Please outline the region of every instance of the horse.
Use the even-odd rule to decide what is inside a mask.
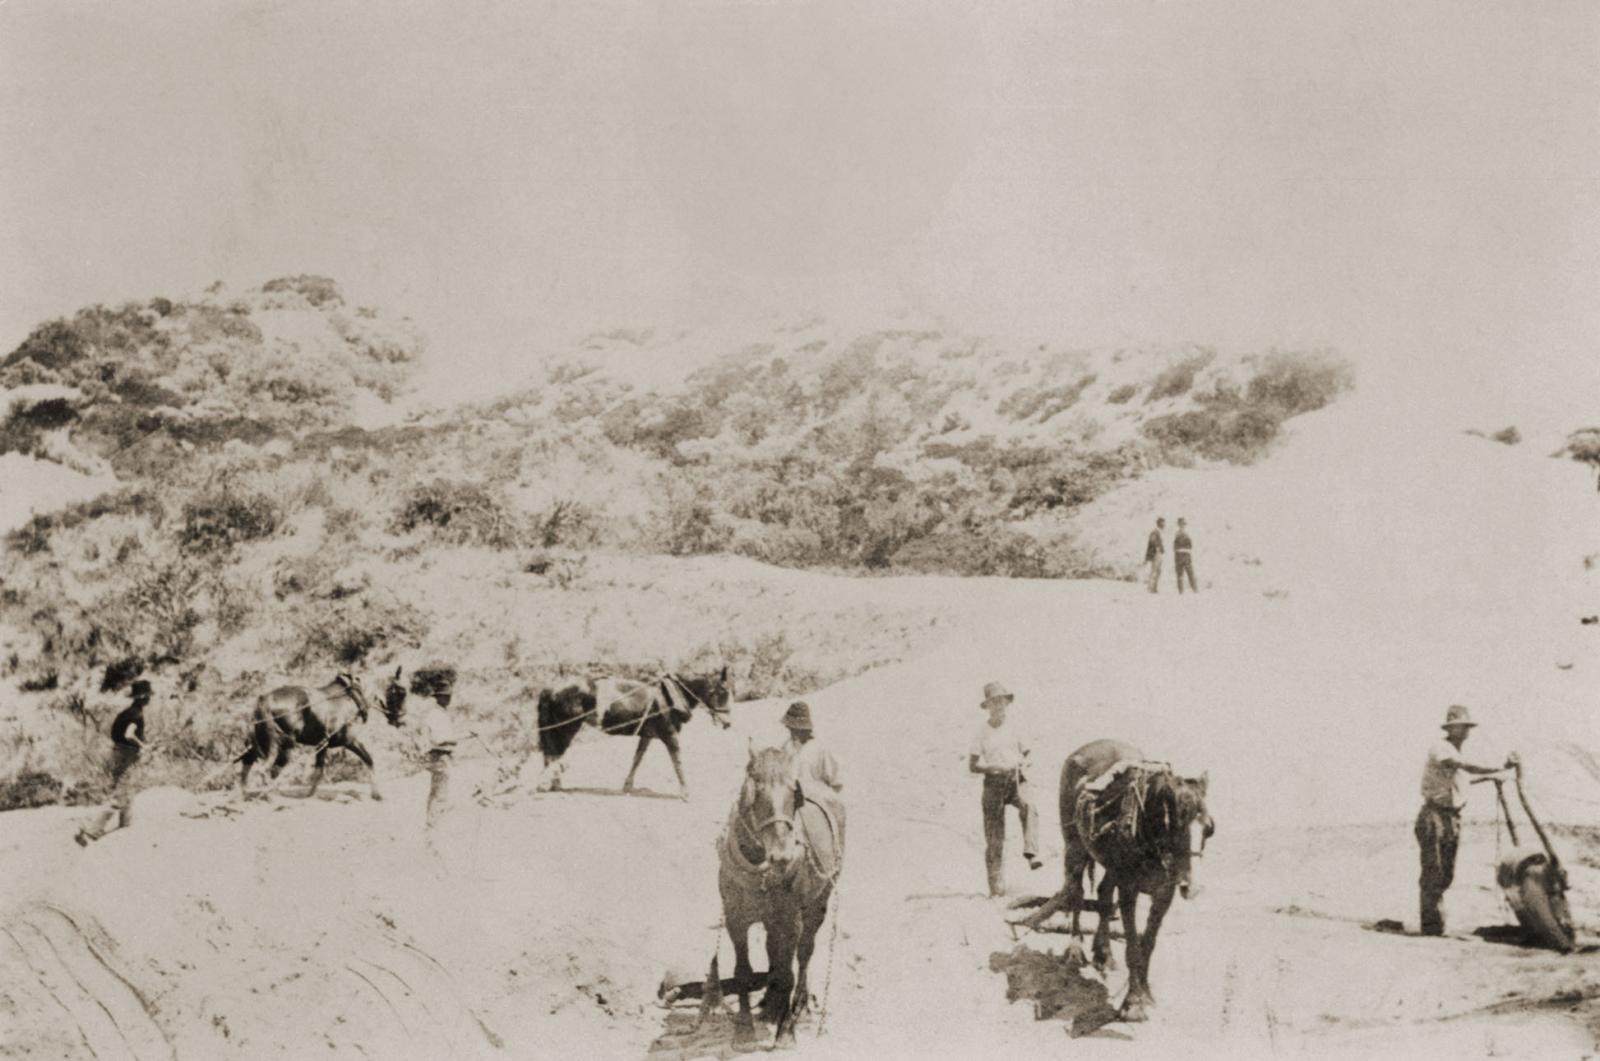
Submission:
[[[1149,986],[1149,968],[1160,926],[1177,892],[1188,898],[1194,890],[1193,866],[1216,827],[1205,806],[1208,778],[1181,778],[1164,764],[1146,762],[1138,748],[1123,742],[1101,739],[1076,749],[1063,764],[1059,787],[1060,820],[1064,843],[1065,892],[1027,921],[1035,926],[1063,905],[1070,912],[1072,940],[1065,957],[1079,965],[1084,962],[1079,923],[1087,878],[1097,862],[1104,870],[1097,894],[1099,917],[1093,943],[1093,960],[1100,969],[1112,964],[1109,946],[1113,894],[1123,923],[1129,985],[1119,1016],[1126,1021],[1143,1021],[1155,1001]],[[1137,929],[1137,898],[1142,893],[1152,897],[1144,930]],[[1091,784],[1123,765],[1104,787]]]
[[[782,747],[756,751],[752,747],[743,783],[718,846],[719,884],[724,923],[733,943],[736,959],[734,975],[740,1002],[739,1037],[747,1042],[755,1034],[748,1001],[754,975],[749,960],[748,930],[759,921],[765,928],[768,963],[767,989],[762,1002],[763,1017],[776,1023],[775,1045],[793,1046],[795,1021],[810,1009],[807,970],[845,854],[845,812],[835,792],[822,784],[809,788],[797,779],[796,759]],[[706,981],[701,1018],[722,1000],[718,960],[714,956]]]
[[[559,789],[563,767],[561,760],[584,725],[595,726],[608,735],[635,736],[639,740],[622,792],[632,793],[636,773],[651,741],[660,740],[666,747],[684,799],[689,795],[679,755],[678,732],[692,716],[693,708],[703,706],[720,729],[729,728],[728,709],[732,691],[727,666],[718,673],[699,677],[685,677],[669,674],[649,683],[614,681],[615,695],[609,693],[602,713],[599,683],[593,679],[556,690],[546,689],[540,692],[537,708],[539,745],[545,767],[538,787],[540,791]]]
[[[269,792],[297,744],[316,748],[315,767],[307,797],[314,796],[323,775],[329,749],[346,748],[364,763],[369,772],[372,799],[381,800],[372,757],[351,731],[351,725],[365,722],[369,714],[368,700],[357,677],[342,671],[329,683],[314,690],[299,686],[280,686],[259,697],[253,709],[246,749],[240,757],[242,768],[239,785],[241,798],[246,798],[249,774],[256,761],[271,759]],[[382,709],[388,724],[398,727],[403,723],[406,688],[400,683],[401,671],[399,667],[385,689]]]

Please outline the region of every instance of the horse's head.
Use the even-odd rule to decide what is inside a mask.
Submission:
[[[346,697],[350,699],[356,708],[356,720],[360,723],[365,723],[369,714],[369,704],[358,678],[350,672],[340,672],[335,675],[333,684],[341,689]]]
[[[767,748],[758,752],[752,746],[740,798],[738,813],[741,846],[758,854],[750,860],[760,870],[781,873],[803,855],[796,818],[801,799],[792,759],[780,748]]]
[[[1208,773],[1203,773],[1197,778],[1175,778],[1173,784],[1174,815],[1181,835],[1181,853],[1178,858],[1180,870],[1179,891],[1186,900],[1198,896],[1200,888],[1195,879],[1195,861],[1202,856],[1207,842],[1215,831],[1215,823],[1207,808]]]
[[[388,682],[384,693],[382,708],[385,718],[391,726],[400,727],[403,723],[405,715],[405,708],[408,692],[401,679],[403,667],[397,667],[395,674]]]
[[[699,703],[705,706],[712,720],[722,729],[728,729],[731,725],[729,708],[732,692],[729,670],[726,664],[720,671],[701,677],[687,679],[683,683]]]

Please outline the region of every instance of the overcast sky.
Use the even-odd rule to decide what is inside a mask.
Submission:
[[[846,320],[906,319],[1077,342],[1195,340],[1233,347],[1337,345],[1384,385],[1450,393],[1488,409],[1542,406],[1600,421],[1600,6],[1586,0],[1339,0],[1134,0],[976,5],[700,0],[404,4],[331,0],[139,3],[9,0],[0,5],[0,347],[10,349],[36,322],[91,302],[190,293],[217,279],[242,288],[290,271],[331,274],[357,299],[417,318],[449,373],[512,372],[574,330],[622,326],[707,327],[818,314]]]

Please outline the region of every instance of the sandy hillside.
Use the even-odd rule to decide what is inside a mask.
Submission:
[[[1361,401],[1298,421],[1278,454],[1255,470],[1162,470],[1082,514],[1084,532],[1137,551],[1153,511],[1190,516],[1204,593],[1150,596],[1138,584],[918,579],[850,580],[786,573],[796,591],[873,599],[878,609],[840,609],[840,623],[923,616],[938,629],[908,662],[880,667],[810,695],[823,738],[842,759],[852,825],[837,910],[812,967],[814,990],[827,996],[825,1036],[802,1026],[798,1057],[1131,1056],[1130,1049],[1222,1056],[1579,1056],[1600,1046],[1600,972],[1591,953],[1565,957],[1471,935],[1510,920],[1491,875],[1497,847],[1487,790],[1475,789],[1444,941],[1375,933],[1363,926],[1387,917],[1415,925],[1415,848],[1410,836],[1418,765],[1448,702],[1464,699],[1482,723],[1468,749],[1489,760],[1520,749],[1536,805],[1557,824],[1581,936],[1600,934],[1600,741],[1592,717],[1600,632],[1577,619],[1595,611],[1592,483],[1581,468],[1444,429],[1386,428],[1385,410]],[[442,861],[429,859],[419,835],[425,779],[388,760],[387,800],[374,804],[357,784],[327,800],[237,804],[160,789],[140,797],[138,826],[81,853],[70,841],[77,812],[57,808],[0,815],[4,909],[0,951],[0,1046],[31,1057],[697,1057],[732,1053],[725,1017],[692,1032],[693,1008],[661,1011],[651,1001],[667,968],[701,972],[716,942],[715,839],[739,780],[747,741],[776,742],[781,702],[740,703],[729,733],[696,720],[683,738],[692,799],[676,801],[666,756],[653,750],[634,799],[616,794],[632,745],[594,736],[570,753],[569,792],[482,807],[467,796],[496,764],[466,755]],[[1202,866],[1204,893],[1170,915],[1152,975],[1159,1006],[1149,1025],[1110,1024],[1069,1044],[1122,989],[1122,976],[1067,968],[1060,935],[1014,931],[983,891],[977,783],[963,772],[981,684],[1006,682],[1038,741],[1048,866],[1030,875],[1012,847],[1011,880],[1020,893],[1048,894],[1061,883],[1053,779],[1062,757],[1088,739],[1117,735],[1189,771],[1208,770],[1218,831]]]

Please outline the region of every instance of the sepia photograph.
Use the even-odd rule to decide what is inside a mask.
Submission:
[[[802,1060],[1600,1058],[1600,6],[1578,0],[1023,0],[990,6],[937,0],[0,0],[0,1057],[49,1061],[721,1061],[776,1052]]]

